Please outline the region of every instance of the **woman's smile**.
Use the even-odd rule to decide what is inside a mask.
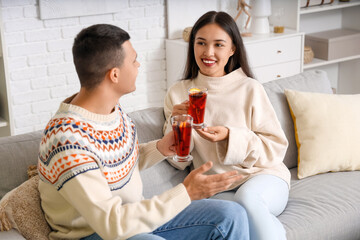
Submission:
[[[215,65],[216,61],[215,60],[203,58],[202,61],[203,62],[205,66],[210,67],[214,65]]]

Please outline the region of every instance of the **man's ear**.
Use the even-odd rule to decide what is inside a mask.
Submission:
[[[115,68],[110,69],[108,73],[109,75],[109,79],[114,83],[118,83],[120,74],[120,69],[115,67]]]

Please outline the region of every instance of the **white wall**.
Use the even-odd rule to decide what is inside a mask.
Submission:
[[[129,32],[134,47],[138,53],[138,58],[141,65],[137,82],[137,91],[124,97],[121,102],[127,112],[153,106],[162,106],[166,88],[165,50],[166,28],[166,13],[165,0],[121,0],[124,9],[114,14],[108,14],[66,18],[62,19],[40,20],[39,15],[38,0],[0,0],[1,5],[4,59],[7,67],[7,76],[11,95],[9,100],[12,114],[14,135],[42,129],[57,109],[60,102],[68,96],[78,91],[80,87],[73,63],[71,49],[74,37],[82,28],[99,23],[109,23],[120,27]]]

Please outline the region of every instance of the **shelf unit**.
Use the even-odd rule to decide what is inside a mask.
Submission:
[[[360,0],[352,0],[349,2],[340,2],[336,0],[331,4],[326,4],[318,6],[312,6],[305,8],[301,8],[300,0],[296,1],[278,0],[272,0],[272,13],[277,13],[280,9],[285,14],[280,18],[276,18],[275,15],[270,17],[270,23],[274,25],[283,25],[288,28],[304,33],[306,39],[306,34],[342,28],[346,28],[360,31]],[[327,61],[319,59],[315,57],[311,63],[303,64],[303,70],[306,71],[313,69],[318,69],[326,71],[333,88],[337,88],[337,93],[349,94],[360,93],[360,55],[354,55],[339,59]]]
[[[12,128],[11,119],[11,114],[10,112],[11,110],[9,105],[10,99],[9,83],[6,74],[7,69],[6,68],[6,61],[3,57],[3,56],[6,50],[3,43],[3,32],[2,21],[0,20],[0,137],[8,136],[12,134],[11,126]],[[1,12],[0,14],[0,19],[3,19],[1,17]]]
[[[353,60],[360,59],[360,55],[356,55],[352,56],[338,59],[330,60],[328,61],[316,58],[314,58],[312,62],[307,64],[304,64],[303,68],[304,70],[313,68],[318,67],[334,64],[344,62]]]

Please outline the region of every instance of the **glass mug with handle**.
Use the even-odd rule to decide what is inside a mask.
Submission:
[[[192,87],[188,89],[189,102],[189,106],[188,113],[189,114],[193,117],[193,127],[196,129],[200,129],[205,127],[204,119],[206,102],[208,92],[207,88],[201,87]]]
[[[185,162],[190,161],[194,158],[190,155],[190,148],[192,133],[192,129],[193,119],[190,115],[186,114],[182,114],[184,115],[171,116],[171,123],[174,134],[176,153],[176,154],[173,158],[174,161],[181,162]]]

